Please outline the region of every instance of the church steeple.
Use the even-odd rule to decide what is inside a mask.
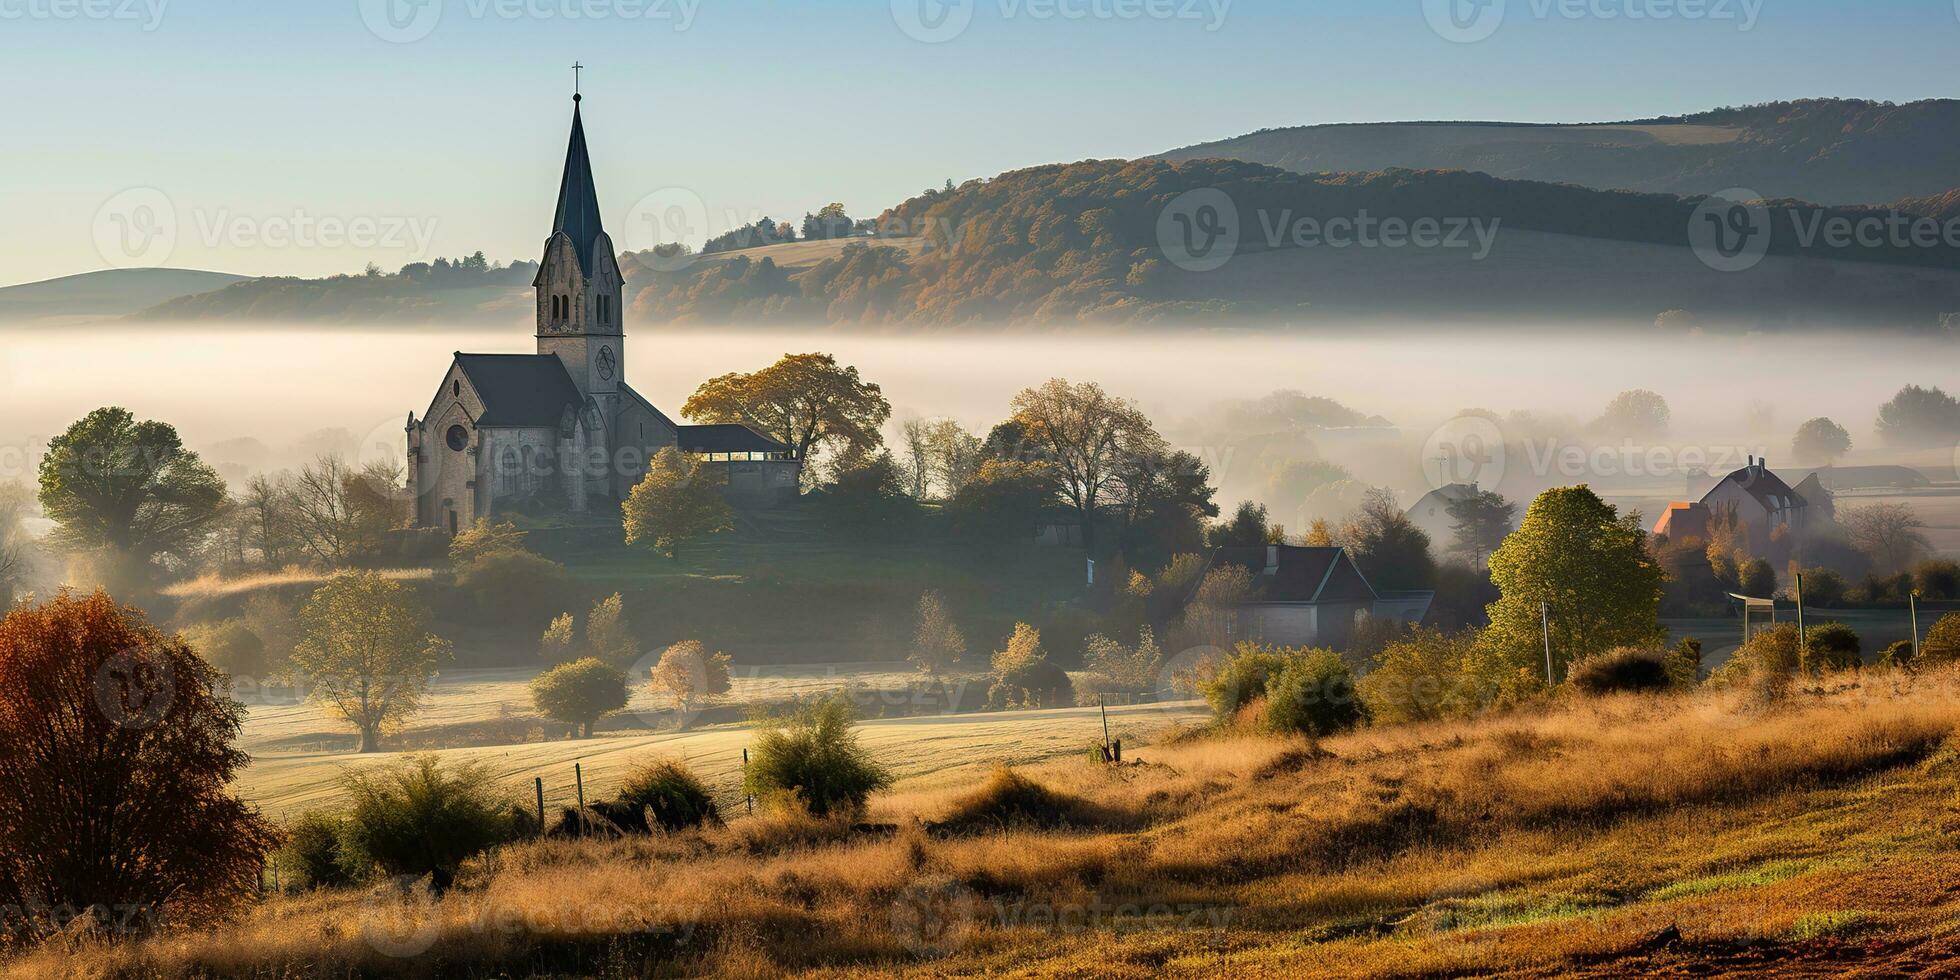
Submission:
[[[575,95],[574,115],[553,228],[553,234],[563,233],[570,239],[578,258],[581,272],[588,276],[594,273],[593,261],[594,244],[604,233],[579,106],[582,96]]]

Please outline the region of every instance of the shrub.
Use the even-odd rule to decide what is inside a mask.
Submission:
[[[1467,668],[1475,641],[1472,637],[1457,638],[1435,630],[1416,629],[1408,638],[1390,643],[1375,658],[1373,669],[1357,683],[1358,694],[1369,717],[1378,723],[1402,723],[1426,721],[1468,714],[1481,703]]]
[[[552,663],[563,663],[568,661],[576,641],[575,621],[571,613],[563,613],[552,620],[540,639],[540,656],[546,661]]]
[[[1266,689],[1265,724],[1272,731],[1322,737],[1354,727],[1362,721],[1361,707],[1357,702],[1353,675],[1340,655],[1328,650],[1315,650],[1292,656],[1279,673],[1269,680]]]
[[[540,621],[551,615],[553,609],[562,608],[562,601],[569,590],[569,576],[564,566],[529,551],[500,550],[488,553],[459,568],[456,575],[457,587],[473,598],[479,609],[499,622],[513,624]]]
[[[1820,567],[1803,570],[1803,597],[1807,605],[1827,609],[1842,607],[1849,591],[1849,586],[1844,577],[1834,570]]]
[[[1877,664],[1881,667],[1889,669],[1896,668],[1906,668],[1911,666],[1914,658],[1913,642],[1909,639],[1895,642],[1886,647],[1878,657]]]
[[[744,781],[745,791],[774,806],[806,809],[816,817],[861,811],[871,793],[889,786],[893,778],[860,744],[854,729],[855,715],[848,701],[833,698],[810,703],[791,715],[767,720],[758,734]]]
[[[493,524],[485,519],[480,519],[454,536],[448,546],[448,556],[453,566],[459,570],[494,554],[526,551],[523,544],[526,534],[509,522]]]
[[[1922,639],[1918,658],[1920,663],[1926,665],[1943,665],[1960,661],[1960,613],[1948,613],[1940,618]]]
[[[996,831],[1011,827],[1049,828],[1092,825],[1100,822],[1100,815],[1084,800],[1051,789],[1004,765],[998,766],[985,784],[954,801],[945,817],[937,825],[938,829],[955,833]]]
[[[391,765],[347,770],[340,779],[352,802],[342,843],[348,867],[359,870],[375,867],[390,875],[431,875],[434,890],[445,890],[464,860],[510,838],[510,800],[497,787],[491,769],[479,763],[463,763],[444,768],[436,755],[422,755]]]
[[[1667,654],[1663,662],[1670,684],[1677,689],[1690,689],[1699,684],[1703,650],[1702,642],[1698,638],[1688,637],[1678,642]]]
[[[1721,686],[1730,686],[1749,681],[1764,682],[1793,676],[1802,665],[1798,631],[1795,625],[1784,623],[1758,629],[1748,640],[1710,679]]]
[[[617,795],[617,802],[635,815],[634,829],[649,831],[648,814],[663,829],[670,831],[706,825],[719,825],[722,821],[718,808],[707,788],[683,762],[662,760],[637,768],[628,774]]]
[[[1664,654],[1656,650],[1628,647],[1622,647],[1581,659],[1572,666],[1566,680],[1574,690],[1582,695],[1595,696],[1623,692],[1651,692],[1665,690],[1674,685],[1666,666]]]
[[[233,677],[262,677],[266,671],[265,644],[242,619],[232,618],[214,624],[193,626],[182,631],[183,639],[211,665]]]
[[[1827,671],[1854,669],[1862,665],[1862,647],[1858,634],[1845,624],[1838,622],[1827,622],[1806,630],[1800,666],[1805,673],[1817,675]]]
[[[1070,707],[1076,704],[1073,682],[1065,670],[1043,657],[1011,667],[990,686],[988,697],[990,707],[1001,709],[1013,707],[1040,708]]]
[[[1917,564],[1912,571],[1914,584],[1924,598],[1939,600],[1960,599],[1960,563],[1944,559],[1930,559]]]
[[[1200,682],[1199,689],[1219,722],[1227,722],[1252,700],[1264,696],[1269,682],[1283,670],[1288,662],[1288,651],[1268,647],[1242,640],[1209,679]]]
[[[0,909],[90,908],[142,909],[165,918],[196,922],[224,912],[254,894],[262,861],[278,842],[273,827],[231,793],[230,785],[246,760],[234,747],[245,709],[224,693],[219,675],[181,640],[153,628],[137,610],[120,608],[102,591],[81,599],[65,591],[40,605],[17,605],[0,622],[0,838]],[[0,915],[0,943],[13,933],[37,935],[59,925],[38,915]]]
[[[1769,597],[1775,595],[1778,583],[1774,567],[1765,559],[1753,559],[1740,566],[1737,573],[1739,577],[1739,592],[1745,595],[1760,597]]]
[[[623,598],[620,593],[616,593],[595,603],[588,614],[585,631],[587,647],[591,654],[609,663],[624,666],[632,663],[639,656],[639,647],[624,613]]]
[[[283,827],[285,842],[276,855],[283,887],[298,890],[346,886],[355,878],[343,858],[341,837],[345,829],[344,820],[332,814],[316,811],[303,814]]]
[[[715,699],[729,692],[732,687],[730,672],[731,656],[720,652],[709,654],[701,641],[685,640],[668,647],[650,673],[652,685],[672,698],[683,713],[699,702]]]
[[[595,658],[586,658],[559,666],[535,678],[530,685],[534,705],[539,712],[554,720],[575,725],[584,737],[591,737],[595,722],[609,713],[625,708],[628,699],[626,674]]]

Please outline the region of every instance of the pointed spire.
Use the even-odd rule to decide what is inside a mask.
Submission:
[[[553,229],[554,234],[562,232],[571,239],[583,274],[590,277],[594,271],[593,259],[595,242],[604,232],[578,103],[583,99],[575,94],[574,116]]]

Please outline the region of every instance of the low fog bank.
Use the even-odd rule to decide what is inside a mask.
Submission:
[[[1828,416],[1849,431],[1854,449],[1842,462],[1918,465],[1938,481],[1956,480],[1952,445],[1910,450],[1884,445],[1873,430],[1879,407],[1907,384],[1960,389],[1953,342],[1855,333],[1717,335],[1647,326],[1608,333],[1590,323],[1583,328],[1405,327],[1398,329],[1317,329],[1312,336],[1264,331],[979,332],[924,336],[809,331],[643,327],[629,333],[624,370],[635,387],[673,416],[698,383],[725,372],[758,369],[787,352],[826,350],[882,386],[894,408],[893,429],[906,418],[950,417],[980,435],[1006,416],[1013,393],[1051,377],[1094,381],[1142,406],[1172,442],[1209,462],[1221,504],[1258,499],[1289,527],[1343,512],[1364,485],[1389,486],[1409,502],[1440,481],[1479,480],[1520,498],[1545,486],[1584,482],[1645,502],[1698,494],[1703,472],[1734,469],[1752,452],[1788,464],[1792,434],[1805,419]],[[515,329],[159,327],[93,327],[80,343],[72,331],[0,332],[0,480],[30,479],[44,441],[90,409],[112,403],[172,424],[230,480],[297,465],[326,451],[361,457],[398,451],[407,414],[423,413],[452,351],[529,352],[531,337]],[[1657,392],[1669,409],[1665,429],[1599,423],[1614,396],[1631,389]]]

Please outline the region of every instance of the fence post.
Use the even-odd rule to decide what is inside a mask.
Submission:
[[[1113,748],[1114,761],[1120,764],[1122,760],[1122,744],[1120,739],[1114,741]]]
[[[586,827],[585,799],[583,793],[582,776],[582,768],[580,764],[575,762],[575,781],[577,796],[579,835],[583,837]]]
[[[538,833],[542,837],[545,830],[544,803],[544,795],[541,777],[534,777],[534,786],[536,797],[536,809],[538,824]]]
[[[742,750],[742,755],[743,761],[742,768],[744,779],[744,787],[746,791],[746,773],[749,763],[749,751],[745,746]],[[747,813],[752,815],[754,799],[753,795],[745,792],[745,801]]]

